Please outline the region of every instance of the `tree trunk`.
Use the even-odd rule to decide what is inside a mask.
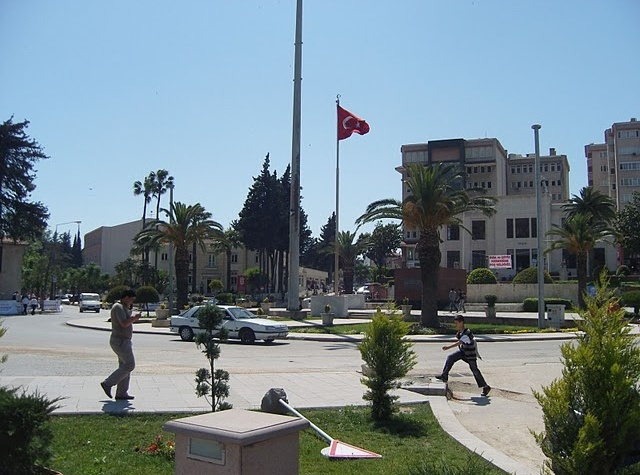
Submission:
[[[226,274],[227,286],[226,290],[227,292],[231,292],[231,260],[232,252],[229,248],[226,252]]]
[[[576,255],[576,262],[577,268],[576,268],[578,284],[578,304],[579,308],[584,308],[584,293],[586,292],[587,278],[587,252],[578,252]]]
[[[417,246],[417,251],[421,269],[422,295],[421,325],[425,327],[434,328],[439,328],[437,300],[438,292],[438,273],[440,265],[441,255],[439,244],[439,235],[437,229],[433,230],[421,230],[421,234]]]
[[[192,246],[192,287],[191,291],[193,295],[194,294],[198,293],[197,280],[197,244],[195,241]]]
[[[177,295],[177,301],[178,309],[181,310],[188,305],[188,286],[189,260],[188,249],[185,247],[176,247],[175,264]]]

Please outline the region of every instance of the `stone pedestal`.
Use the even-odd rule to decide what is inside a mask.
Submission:
[[[299,431],[306,429],[309,425],[308,421],[300,418],[257,412],[231,409],[224,411],[199,415],[170,421],[163,426],[165,430],[176,434],[175,459],[175,473],[183,475],[198,475],[202,474],[221,475],[260,475],[264,474],[297,475],[299,471]]]

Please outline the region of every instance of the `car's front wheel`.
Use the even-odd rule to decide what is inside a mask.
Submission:
[[[255,342],[255,333],[250,329],[246,328],[242,330],[241,331],[239,335],[239,336],[242,343],[249,344]]]
[[[179,329],[179,333],[182,340],[185,341],[192,341],[194,334],[193,330],[189,327],[185,326]]]

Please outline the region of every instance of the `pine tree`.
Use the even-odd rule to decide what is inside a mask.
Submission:
[[[546,464],[556,475],[604,475],[617,473],[619,469],[636,461],[640,451],[640,393],[637,385],[640,378],[640,349],[629,335],[630,329],[624,317],[625,311],[619,307],[618,300],[608,288],[609,280],[604,271],[596,286],[596,296],[585,295],[585,309],[580,312],[583,321],[578,324],[583,334],[576,343],[565,343],[561,348],[564,367],[561,377],[534,394],[542,408],[545,426],[545,432],[535,435],[538,443],[549,460]]]

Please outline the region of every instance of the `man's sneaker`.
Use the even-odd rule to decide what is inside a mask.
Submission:
[[[445,377],[441,374],[440,375],[436,375],[435,378],[435,379],[439,380],[443,382],[447,382],[447,378]]]
[[[491,387],[487,385],[486,387],[485,385],[482,391],[482,396],[488,396],[489,392],[491,391]]]

